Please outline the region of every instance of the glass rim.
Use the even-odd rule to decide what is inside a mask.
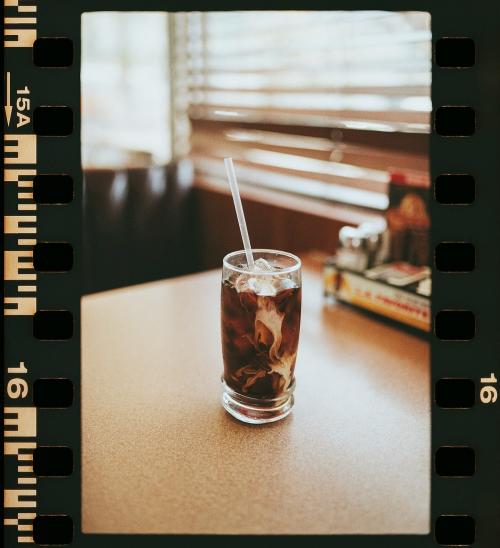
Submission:
[[[284,256],[296,262],[292,266],[281,269],[278,271],[268,272],[270,271],[258,272],[258,275],[280,275],[295,272],[301,268],[301,261],[299,257],[291,253],[279,250],[258,248],[254,250],[252,247],[252,253],[266,253]],[[237,250],[226,255],[223,259],[223,265],[224,267],[239,273],[248,274],[256,273],[247,269],[235,266],[228,262],[231,258],[238,255],[242,255],[246,258],[245,250]]]

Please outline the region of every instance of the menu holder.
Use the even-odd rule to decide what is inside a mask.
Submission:
[[[356,272],[336,265],[333,259],[325,261],[324,272],[324,289],[326,301],[331,302],[340,301],[387,318],[427,333],[431,331],[430,277],[426,276],[422,270],[421,278],[403,286],[397,284],[397,280],[375,279],[370,276],[374,269],[362,272]],[[393,265],[382,265],[389,268]]]

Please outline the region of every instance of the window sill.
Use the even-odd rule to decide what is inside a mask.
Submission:
[[[332,220],[349,225],[357,225],[363,222],[378,220],[384,217],[381,213],[372,212],[359,208],[326,202],[312,198],[250,185],[241,182],[239,186],[242,199],[265,204]],[[193,187],[211,192],[230,196],[230,190],[227,182],[219,178],[196,174]]]

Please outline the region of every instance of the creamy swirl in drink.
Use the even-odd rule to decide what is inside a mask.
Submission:
[[[254,398],[270,399],[279,397],[289,389],[293,382],[300,327],[301,289],[292,276],[277,265],[273,265],[264,259],[260,258],[255,261],[255,268],[250,272],[242,272],[244,265],[239,265],[239,271],[230,273],[222,283],[221,323],[222,331],[222,346],[224,362],[224,379],[228,386],[236,392]]]

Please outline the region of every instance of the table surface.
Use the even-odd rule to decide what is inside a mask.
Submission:
[[[301,332],[296,370],[295,408],[284,421],[255,427],[237,422],[222,409],[219,402],[222,365],[219,318],[219,270],[89,295],[82,298],[82,521],[84,533],[347,534],[423,534],[429,532],[430,506],[430,370],[429,344],[425,340],[341,304],[324,307],[320,271],[308,262],[303,271],[303,303]]]

